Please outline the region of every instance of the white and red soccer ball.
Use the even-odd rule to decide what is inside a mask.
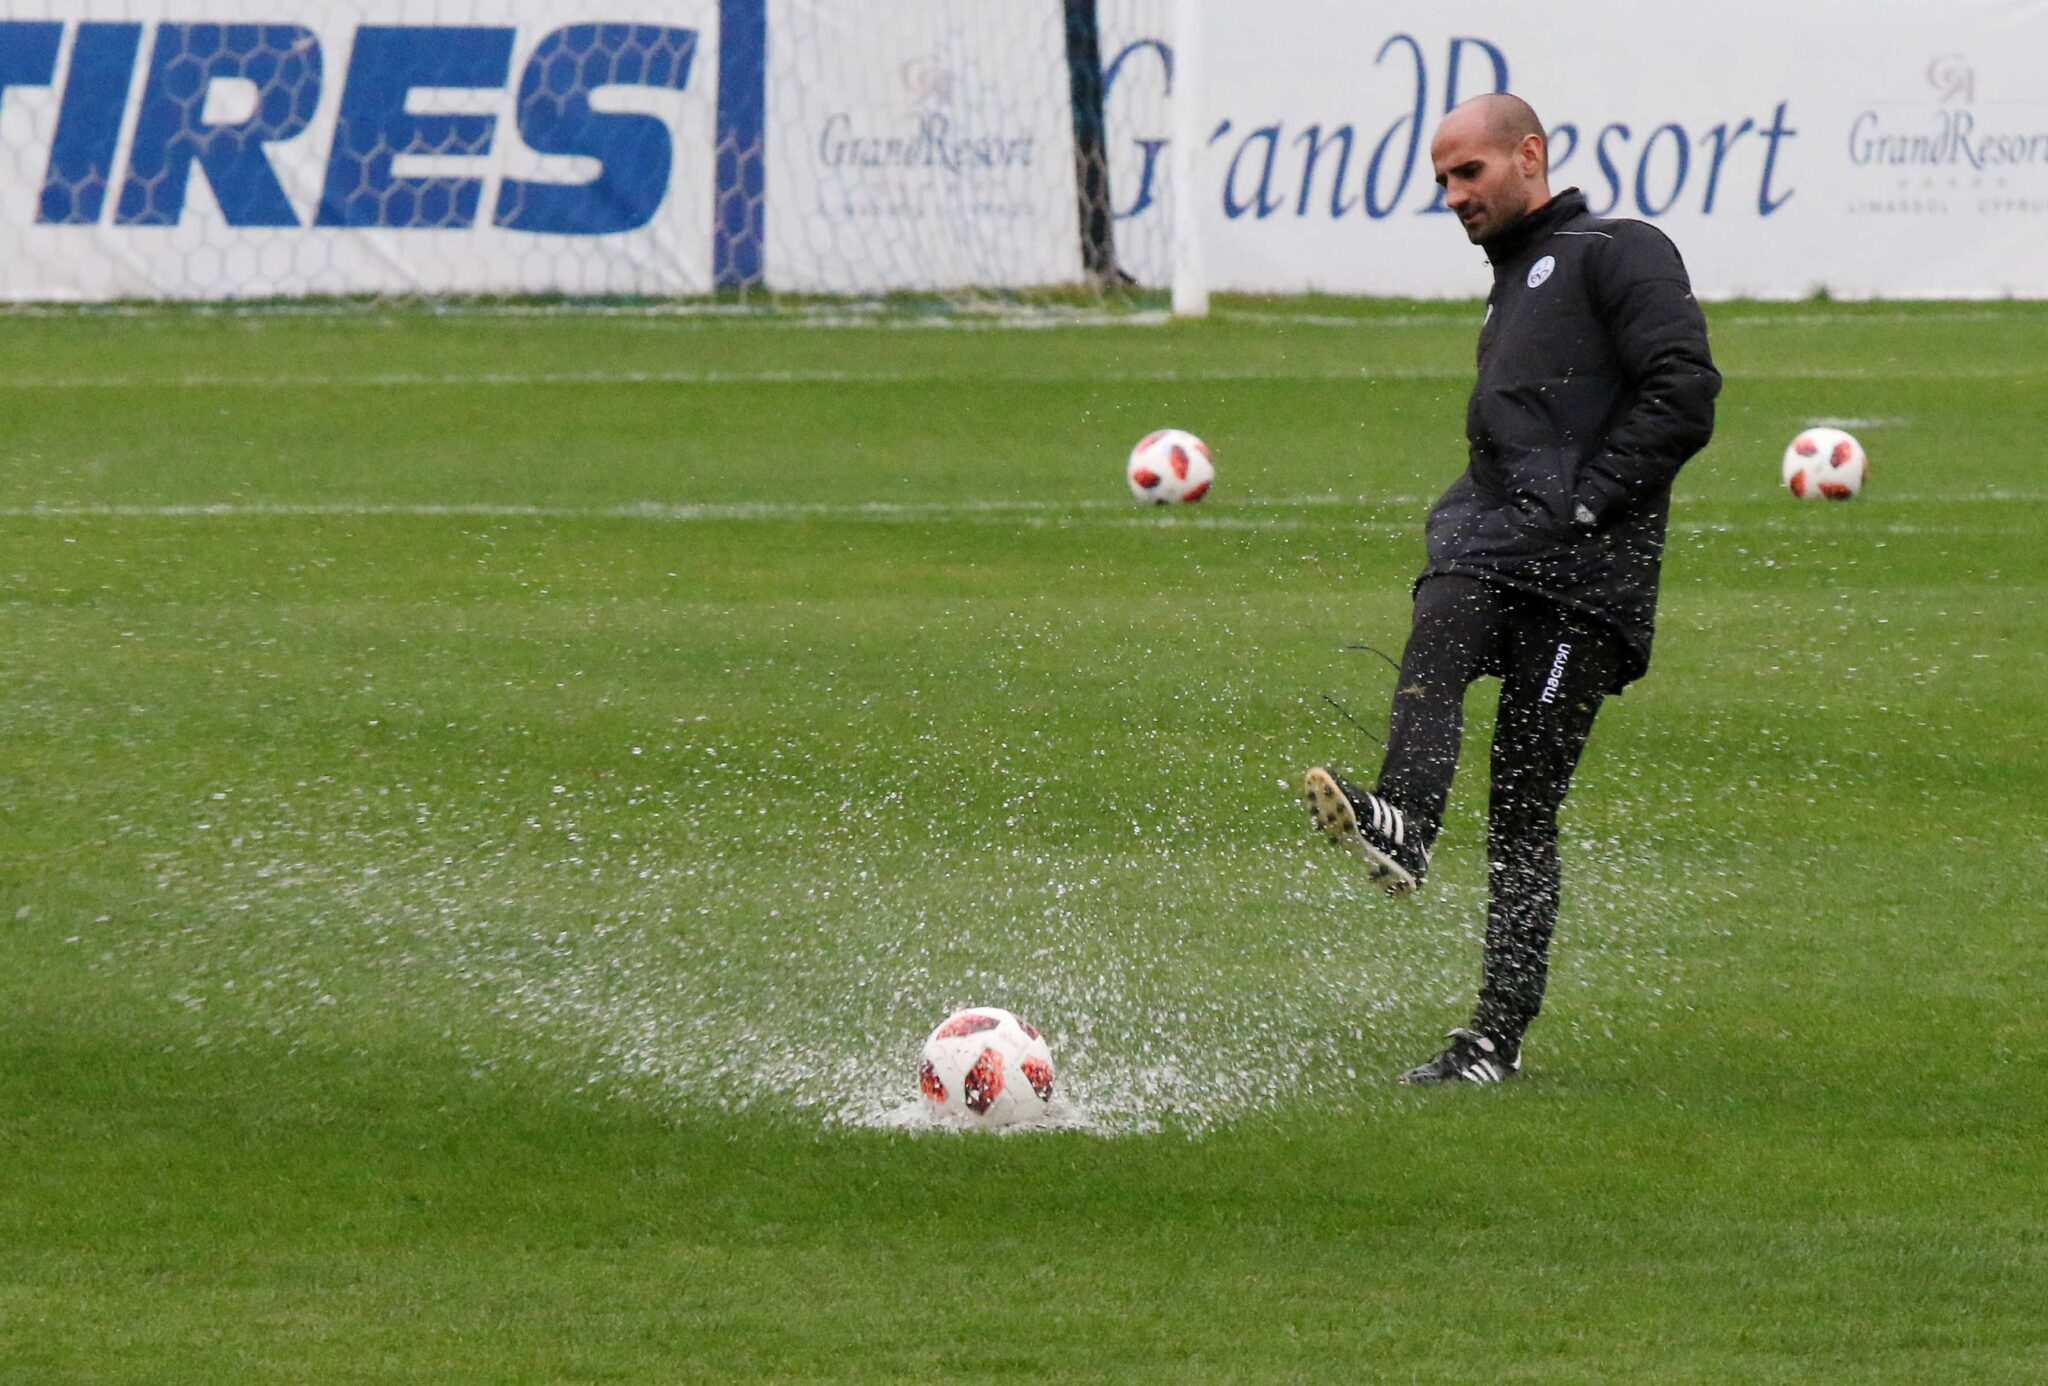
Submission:
[[[971,1007],[951,1014],[934,1030],[923,1046],[917,1080],[924,1108],[931,1118],[952,1124],[993,1128],[1041,1119],[1049,1109],[1054,1090],[1054,1071],[1049,1046],[1036,1028],[1009,1011],[992,1007]]]
[[[1164,429],[1149,434],[1132,449],[1127,465],[1127,478],[1133,497],[1142,502],[1165,504],[1200,501],[1209,490],[1215,475],[1210,447],[1195,435],[1179,429]]]
[[[1796,497],[1805,500],[1847,500],[1860,493],[1869,467],[1863,448],[1851,434],[1833,427],[1812,427],[1798,434],[1783,454],[1781,473],[1784,485]]]

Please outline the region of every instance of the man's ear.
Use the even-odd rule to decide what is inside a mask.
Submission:
[[[1547,172],[1547,142],[1542,135],[1532,133],[1524,137],[1518,149],[1520,160],[1525,176],[1537,176]]]

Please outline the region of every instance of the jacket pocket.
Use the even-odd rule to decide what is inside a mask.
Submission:
[[[1533,531],[1555,537],[1568,538],[1574,535],[1571,522],[1577,469],[1575,458],[1566,449],[1538,449],[1504,461],[1503,474],[1507,498],[1523,524]]]

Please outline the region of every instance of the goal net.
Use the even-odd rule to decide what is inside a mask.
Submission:
[[[0,299],[13,301],[214,300],[340,295],[839,295],[1165,283],[1171,242],[1164,151],[1171,59],[1169,0],[314,0],[17,0],[0,20]]]

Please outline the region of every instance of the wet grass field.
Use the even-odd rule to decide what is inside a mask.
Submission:
[[[23,1380],[920,1378],[2014,1380],[2048,1375],[2048,809],[2048,306],[2005,304],[1719,306],[1709,313],[1726,384],[1715,442],[1680,477],[1653,672],[1603,712],[1565,812],[1566,893],[1548,1005],[1513,1087],[1416,1094],[1390,1081],[1464,1018],[1477,977],[1489,682],[1471,697],[1467,760],[1428,890],[1388,902],[1310,835],[1294,789],[1307,763],[1374,766],[1378,749],[1323,699],[1380,728],[1392,673],[1356,643],[1399,653],[1425,509],[1456,472],[1477,305],[1237,302],[1195,325],[1061,311],[1019,320],[850,313],[152,312],[0,317],[0,1377]],[[1045,1028],[1060,1066],[1061,1129],[996,1138],[919,1131],[912,1104],[917,1043],[950,1007],[1009,1005]],[[1220,474],[1209,500],[1170,514],[1135,507],[1122,486],[1124,450],[1165,424],[1207,437]],[[1776,486],[1785,442],[1820,420],[1849,426],[1873,458],[1864,497],[1800,505]]]

